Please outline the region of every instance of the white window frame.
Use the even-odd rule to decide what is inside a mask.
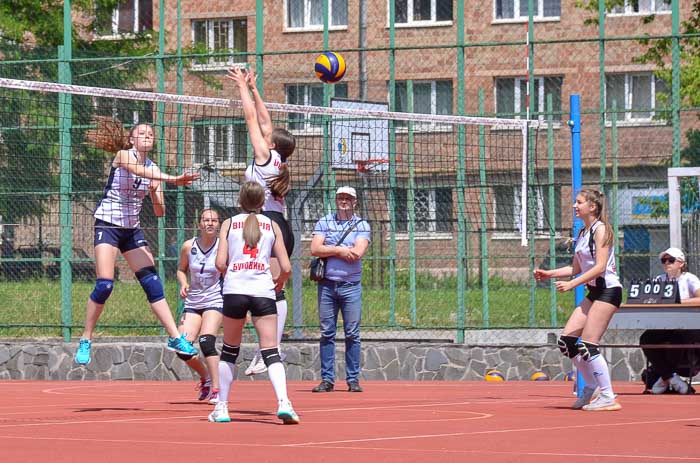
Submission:
[[[325,211],[324,198],[322,192],[319,190],[311,190],[308,194],[307,200],[304,204],[302,211],[303,222],[302,225],[302,237],[305,239],[311,239],[313,235],[313,231],[317,222],[328,213]],[[319,210],[312,210],[310,206],[320,206]]]
[[[551,77],[560,77],[562,80],[562,87],[563,85],[563,77],[557,76],[536,76],[534,79],[538,90],[537,95],[538,95],[536,112],[540,113],[537,119],[541,122],[545,122],[544,113],[546,109],[545,102],[545,79]],[[514,79],[514,103],[513,114],[515,119],[521,119],[520,113],[525,112],[527,108],[521,111],[521,83],[524,81],[528,82],[528,78],[518,77],[496,77],[497,80]],[[494,86],[494,108],[498,109],[498,98],[497,83]],[[555,126],[560,124],[555,123]]]
[[[140,0],[134,0],[134,5],[133,9],[134,21],[131,30],[126,33],[119,33],[119,5],[112,11],[111,34],[104,35],[96,34],[100,39],[107,40],[115,40],[127,38],[134,35],[138,32],[140,21],[139,13],[140,11],[139,4]]]
[[[303,114],[303,119],[299,119],[294,121],[295,124],[303,124],[302,128],[288,128],[293,134],[310,135],[322,134],[323,125],[317,125],[312,123],[311,118],[312,114]],[[288,99],[288,88],[291,86],[300,87],[304,89],[304,97],[303,102],[295,102],[291,104],[297,104],[305,106],[309,106],[320,107],[311,104],[311,88],[318,88],[323,86],[323,84],[299,83],[298,84],[292,83],[287,83],[284,88],[285,96],[285,102],[290,103]]]
[[[632,16],[639,15],[662,14],[672,14],[671,5],[666,3],[661,0],[648,0],[650,3],[650,8],[634,12],[632,2],[629,0],[624,0],[624,7],[615,7],[606,14],[610,16]],[[657,5],[666,5],[665,9],[657,9]]]
[[[196,127],[205,127],[208,135],[207,148],[207,161],[206,165],[212,166],[218,169],[241,169],[246,168],[248,162],[233,162],[235,141],[234,140],[235,135],[234,124],[225,124],[228,134],[229,143],[226,146],[226,160],[222,161],[216,161],[216,135],[215,131],[217,124],[207,125],[202,123],[192,127],[192,134],[191,138],[192,152],[191,158],[192,166],[198,168],[206,164],[205,163],[195,162],[196,158],[196,148],[197,144],[196,135]]]
[[[616,125],[636,125],[640,124],[649,125],[665,125],[666,121],[655,119],[656,113],[656,78],[653,72],[632,72],[628,73],[609,73],[605,76],[616,76],[623,75],[625,79],[624,86],[624,93],[625,99],[624,104],[624,108],[618,108],[618,111],[624,111],[624,119],[616,121]],[[651,104],[649,117],[635,117],[636,113],[632,112],[633,94],[631,81],[633,77],[650,77],[650,98]],[[606,110],[606,126],[612,126],[612,120],[608,118]],[[606,96],[606,107],[607,105],[607,94]]]
[[[111,117],[116,119],[121,120],[122,123],[131,124],[132,127],[141,123],[151,124],[151,121],[141,121],[139,115],[139,110],[132,110],[130,120],[125,120],[124,116],[118,112],[118,108],[116,104],[112,104],[111,109]],[[97,99],[93,96],[92,101],[93,111],[97,114],[100,108]],[[147,92],[151,92],[151,89],[141,89],[136,91]],[[116,99],[111,99],[112,103],[116,101]]]
[[[227,50],[234,50],[235,46],[234,39],[234,21],[242,18],[212,18],[210,19],[193,19],[191,22],[191,42],[195,45],[195,23],[200,23],[202,22],[206,24],[207,38],[206,46],[208,51],[215,52],[214,47],[214,22],[228,22]],[[196,71],[217,71],[226,70],[233,66],[235,67],[244,68],[247,66],[247,62],[235,62],[233,56],[227,57],[210,57],[208,63],[197,63],[195,59],[192,64],[192,69]],[[247,29],[247,21],[246,23],[246,31]],[[219,60],[224,59],[224,61]]]
[[[452,238],[454,230],[454,226],[452,232],[448,231],[436,231],[437,227],[437,190],[449,190],[452,195],[454,189],[447,187],[442,188],[437,187],[426,190],[424,189],[414,191],[415,194],[419,191],[428,193],[428,212],[429,216],[426,220],[415,217],[414,228],[420,228],[417,226],[420,222],[422,224],[427,222],[427,229],[423,229],[419,231],[414,230],[414,237],[421,239],[445,239]],[[399,239],[406,239],[409,235],[409,230],[404,231],[396,231],[395,236]],[[405,187],[406,195],[406,217],[396,217],[396,219],[404,219],[408,225],[408,189]],[[389,202],[387,197],[387,210],[391,211]],[[454,213],[454,198],[452,198],[452,213]]]
[[[317,25],[310,25],[311,15],[310,17],[311,4],[311,0],[304,0],[304,25],[299,27],[293,27],[288,24],[288,18],[289,0],[284,0],[283,10],[284,18],[284,32],[291,32],[324,31],[323,24]],[[334,0],[328,0],[329,2],[328,14],[329,14],[328,20],[329,30],[348,30],[348,24],[340,25],[333,25],[332,20],[333,6]],[[346,0],[348,4],[348,22],[350,14],[349,7],[350,0]]]
[[[529,16],[520,16],[520,2],[526,2],[529,0],[514,0],[514,18],[497,18],[497,6],[496,4],[497,0],[493,0],[493,23],[519,23],[529,21]],[[562,16],[544,16],[544,0],[535,0],[538,4],[538,15],[533,16],[533,20],[541,22],[548,21],[560,21]],[[560,0],[560,12],[561,10],[561,6],[562,0]]]
[[[449,82],[453,85],[453,81],[449,79],[434,79],[432,80],[417,80],[413,81],[415,92],[415,84],[431,84],[430,97],[431,101],[430,106],[430,113],[414,113],[429,116],[433,116],[437,115],[437,82]],[[452,131],[453,125],[449,124],[432,122],[411,122],[411,127],[413,131],[424,132],[431,131],[448,132]],[[408,125],[404,125],[396,127],[396,131],[408,132]],[[450,104],[450,108],[454,110],[454,84],[452,87],[452,96],[453,100]],[[400,83],[406,82],[404,79],[396,82]]]
[[[403,28],[431,26],[451,26],[454,20],[445,20],[439,21],[436,19],[437,13],[437,0],[431,0],[431,19],[429,20],[417,21],[413,20],[413,4],[414,0],[407,0],[408,5],[407,20],[406,22],[395,22],[395,27],[399,28]],[[389,14],[390,2],[394,1],[396,0],[387,0],[387,23],[386,28],[390,27],[390,19]],[[452,2],[453,10],[453,16],[454,14],[454,1]]]

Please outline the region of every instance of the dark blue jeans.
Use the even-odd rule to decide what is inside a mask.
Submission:
[[[355,283],[337,282],[329,280],[323,280],[318,283],[318,306],[321,338],[320,343],[321,374],[322,379],[331,383],[335,383],[335,342],[339,310],[342,314],[345,338],[346,382],[359,381],[361,348],[360,335],[362,288],[360,282]]]

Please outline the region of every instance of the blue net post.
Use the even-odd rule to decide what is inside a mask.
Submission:
[[[580,101],[580,95],[570,95],[570,118],[568,122],[571,132],[572,179],[572,190],[574,198],[582,188],[581,136],[581,124]],[[575,386],[577,396],[581,398],[585,385],[585,381],[577,369]],[[576,217],[572,209],[573,219],[573,237],[577,237],[583,225],[582,220]],[[575,307],[580,305],[584,296],[584,289],[582,285],[575,288]]]

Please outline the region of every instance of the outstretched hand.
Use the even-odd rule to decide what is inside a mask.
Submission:
[[[551,277],[550,272],[546,270],[537,268],[539,269],[534,269],[534,277],[536,281],[540,281],[544,280],[552,278]]]
[[[238,67],[233,67],[227,70],[226,78],[234,81],[241,87],[248,88],[247,74],[244,70]]]
[[[556,283],[555,281],[555,286],[558,292],[567,292],[571,290],[575,286],[571,285],[571,281],[557,281]]]
[[[192,172],[190,173],[185,173],[176,177],[173,182],[176,186],[188,186],[201,177],[199,172]]]
[[[256,84],[256,75],[255,71],[251,70],[248,70],[246,74],[246,81],[248,85],[248,86],[251,90],[255,90],[257,89]]]

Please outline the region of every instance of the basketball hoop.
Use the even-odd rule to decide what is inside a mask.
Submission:
[[[355,161],[357,168],[358,174],[365,175],[369,173],[373,173],[375,174],[389,171],[388,170],[388,159],[374,159],[370,158],[365,160],[357,160]]]

